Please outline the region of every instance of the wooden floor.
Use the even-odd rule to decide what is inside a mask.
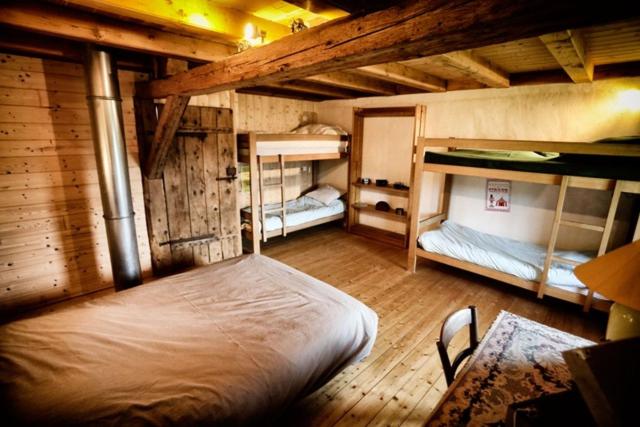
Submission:
[[[478,307],[480,334],[484,333],[501,310],[506,310],[592,340],[599,340],[604,334],[606,316],[602,313],[583,314],[580,307],[552,299],[538,300],[531,293],[465,272],[424,260],[419,260],[417,272],[410,275],[405,269],[406,252],[348,234],[336,227],[323,227],[312,231],[301,232],[279,240],[265,248],[263,253],[324,281],[359,299],[377,312],[380,319],[377,340],[371,355],[362,362],[346,369],[321,389],[306,398],[286,414],[278,425],[329,426],[337,425],[354,426],[403,426],[422,425],[446,388],[435,344],[442,320],[452,311],[473,304]],[[459,346],[463,338],[453,343]]]

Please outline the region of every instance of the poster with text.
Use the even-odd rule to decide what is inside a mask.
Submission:
[[[488,179],[486,182],[486,210],[509,212],[511,205],[511,181],[495,180]]]

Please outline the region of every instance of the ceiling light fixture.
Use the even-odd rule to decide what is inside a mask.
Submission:
[[[256,25],[251,23],[247,23],[244,28],[244,38],[238,42],[238,52],[241,52],[249,48],[264,44],[266,36],[266,31],[259,29]]]

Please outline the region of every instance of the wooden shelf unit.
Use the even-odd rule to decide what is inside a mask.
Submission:
[[[353,131],[349,164],[349,192],[347,223],[347,230],[352,233],[404,248],[408,247],[410,230],[410,212],[412,212],[413,195],[414,159],[418,139],[424,136],[426,123],[426,106],[417,105],[409,107],[375,108],[354,108],[353,123]],[[376,186],[375,183],[364,184],[359,181],[362,176],[363,165],[364,123],[367,117],[414,117],[412,140],[406,143],[411,143],[412,155],[408,160],[407,167],[410,171],[409,189],[396,189],[391,185],[383,186]],[[368,191],[382,193],[390,196],[407,198],[406,215],[396,215],[395,211],[385,212],[376,210],[373,206],[359,207],[355,204],[361,201],[361,191]],[[375,216],[393,221],[405,222],[404,233],[397,233],[385,229],[359,223],[361,214]]]
[[[370,205],[364,206],[359,206],[356,204],[354,204],[353,208],[361,212],[365,212],[369,214],[377,216],[394,221],[404,222],[408,221],[407,220],[406,210],[403,215],[396,214],[394,210],[386,211],[381,211],[376,209],[375,206]]]
[[[378,192],[387,194],[399,197],[404,197],[409,198],[409,189],[395,189],[392,185],[382,186],[378,186],[372,183],[368,184],[364,184],[360,182],[357,182],[352,185],[363,190]]]

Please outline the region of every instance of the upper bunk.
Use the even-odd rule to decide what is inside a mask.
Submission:
[[[336,132],[331,134],[321,133],[261,133],[251,132],[237,134],[238,150],[238,161],[250,164],[252,155],[259,156],[262,163],[280,162],[280,156],[283,156],[285,161],[305,161],[339,159],[347,156],[349,147],[349,134]]]
[[[640,137],[628,137],[600,141],[591,143],[577,142],[524,141],[510,140],[456,139],[421,138],[420,145],[425,148],[424,171],[461,175],[475,176],[545,184],[560,185],[563,176],[573,176],[573,186],[597,189],[611,189],[615,180],[640,181]]]

